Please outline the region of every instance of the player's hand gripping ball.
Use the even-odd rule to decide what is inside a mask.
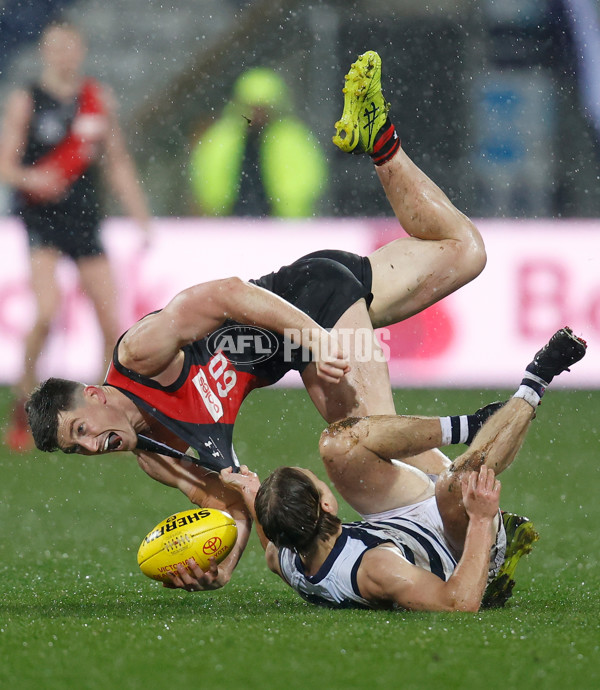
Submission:
[[[168,573],[177,571],[177,564],[186,565],[187,559],[194,558],[201,569],[207,571],[210,566],[210,559],[214,558],[218,564],[227,556],[235,544],[237,537],[237,529],[235,521],[228,513],[214,509],[197,508],[173,514],[161,522],[143,539],[138,551],[138,563],[143,573],[154,580],[168,581]]]

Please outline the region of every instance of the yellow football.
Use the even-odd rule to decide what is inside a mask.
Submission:
[[[168,572],[176,572],[178,563],[185,565],[188,558],[194,558],[202,570],[209,570],[211,557],[219,564],[229,553],[235,544],[237,537],[237,528],[234,519],[226,512],[214,509],[196,508],[171,515],[157,525],[143,540],[138,551],[138,563],[143,573],[154,580],[169,581]]]

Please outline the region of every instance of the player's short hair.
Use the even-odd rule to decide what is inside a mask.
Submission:
[[[78,399],[84,388],[83,383],[57,378],[49,378],[38,386],[31,394],[25,406],[29,425],[31,429],[36,447],[40,450],[47,452],[52,452],[58,449],[58,417],[60,412],[72,409],[77,405]]]
[[[267,538],[277,546],[289,548],[298,553],[306,553],[317,539],[325,540],[336,533],[341,522],[338,517],[322,510],[320,503],[320,494],[311,479],[300,470],[290,467],[279,467],[261,485],[255,499],[255,507],[257,519]]]

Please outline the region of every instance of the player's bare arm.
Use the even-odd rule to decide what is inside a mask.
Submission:
[[[251,531],[253,519],[253,511],[249,511],[241,494],[222,483],[218,474],[206,471],[196,465],[183,469],[193,477],[184,487],[184,491],[192,503],[207,508],[222,510],[230,514],[235,519],[237,530],[237,537],[235,545],[227,557],[219,564],[213,561],[208,571],[203,571],[191,558],[188,562],[189,571],[182,566],[178,567],[178,575],[172,575],[170,586],[191,591],[204,591],[217,589],[226,585],[229,581],[247,545]],[[181,461],[174,460],[174,464],[181,464]]]
[[[268,540],[264,533],[260,524],[256,519],[255,506],[255,498],[260,485],[260,481],[257,474],[249,470],[247,466],[241,465],[239,472],[234,473],[232,468],[227,468],[221,471],[220,475],[223,484],[232,488],[239,492],[243,499],[247,509],[251,515],[256,526],[256,530],[265,553],[266,562],[270,570],[281,577],[283,577],[280,569],[278,556],[279,550],[273,543]]]
[[[260,486],[260,480],[257,474],[249,470],[246,465],[242,465],[238,472],[234,472],[233,468],[229,467],[222,470],[220,474],[221,481],[223,485],[236,492],[241,497],[248,512],[255,523],[257,532],[263,548],[267,551],[270,543],[264,533],[260,524],[256,519],[255,504],[256,495]]]
[[[22,189],[26,170],[21,164],[25,143],[25,134],[31,118],[32,110],[32,98],[26,91],[18,89],[12,92],[6,102],[0,139],[0,177],[4,183],[18,189]]]
[[[176,359],[182,347],[208,335],[230,318],[241,323],[261,326],[282,334],[289,328],[293,339],[298,337],[300,345],[308,347],[314,353],[318,370],[321,377],[329,381],[338,381],[348,370],[348,363],[342,354],[335,338],[304,313],[273,293],[234,277],[195,285],[181,292],[162,310],[143,319],[130,329],[119,345],[119,358],[123,365],[143,375],[154,377],[164,374],[174,380],[179,372],[166,371],[171,367],[178,369]],[[314,334],[319,334],[319,339],[313,338]],[[165,384],[170,382],[160,379],[161,383]]]
[[[481,603],[487,580],[490,550],[495,537],[495,517],[498,511],[500,486],[492,470],[483,466],[480,471],[466,474],[463,480],[463,502],[470,519],[463,553],[455,570],[446,582],[429,572],[409,563],[394,545],[382,545],[365,554],[357,575],[358,586],[363,597],[383,607],[395,605],[412,610],[445,611],[478,611]]]
[[[271,571],[279,576],[284,580],[279,563],[279,550],[272,542],[268,542],[265,551],[265,555],[267,566]]]
[[[222,587],[229,582],[232,574],[247,545],[252,525],[252,517],[241,496],[238,492],[222,484],[217,473],[207,471],[195,464],[152,453],[136,453],[139,466],[152,478],[168,486],[177,488],[185,494],[192,503],[201,507],[218,509],[228,513],[235,519],[237,530],[237,539],[235,545],[227,558],[218,565],[214,562],[208,572],[202,571],[196,563],[189,565],[195,577],[190,577],[185,569],[171,579],[171,586],[196,591],[210,590]]]
[[[14,188],[48,201],[58,198],[64,192],[65,186],[58,176],[50,170],[39,171],[33,166],[26,166],[21,163],[25,145],[27,129],[31,120],[33,109],[31,94],[21,88],[12,92],[7,100],[0,138],[0,179],[6,184]]]

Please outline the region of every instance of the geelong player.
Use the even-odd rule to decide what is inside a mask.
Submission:
[[[381,416],[350,420],[331,425],[321,436],[321,453],[330,477],[337,477],[336,485],[345,499],[358,508],[365,521],[343,525],[337,516],[337,502],[328,485],[307,469],[280,467],[260,485],[258,477],[244,466],[237,475],[223,469],[223,482],[238,489],[255,518],[269,567],[304,598],[312,603],[335,607],[397,608],[438,611],[476,611],[482,606],[501,606],[512,593],[514,572],[518,559],[530,550],[537,535],[527,520],[499,511],[500,484],[495,477],[511,465],[523,441],[547,385],[557,375],[585,356],[586,345],[568,329],[562,329],[539,351],[527,369],[517,393],[485,422],[467,451],[447,466],[435,484],[420,471],[407,466],[411,454],[427,450],[443,439],[433,423],[429,431],[401,417]],[[195,579],[181,567],[173,582],[180,587],[195,588]],[[396,457],[406,458],[405,463],[392,463]]]

